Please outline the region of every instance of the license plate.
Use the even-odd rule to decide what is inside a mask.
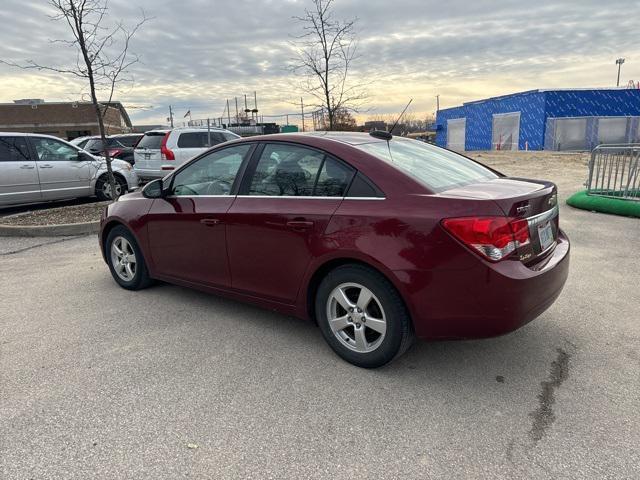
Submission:
[[[146,160],[149,160],[151,157],[151,153],[146,153],[145,151],[144,156]]]
[[[552,227],[550,221],[538,226],[538,233],[541,247],[541,251],[543,251],[553,244],[554,240]]]

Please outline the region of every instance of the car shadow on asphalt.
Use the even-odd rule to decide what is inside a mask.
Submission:
[[[472,340],[425,341],[416,339],[410,349],[403,355],[384,367],[367,371],[371,374],[406,378],[419,377],[424,381],[425,376],[443,381],[447,378],[454,382],[466,381],[473,385],[480,379],[503,384],[519,378],[533,378],[542,380],[554,352],[569,341],[563,338],[566,334],[552,309],[520,329],[500,337]],[[256,338],[267,332],[282,334],[281,346],[286,355],[287,343],[301,345],[320,362],[327,362],[326,355],[338,360],[332,365],[364,371],[338,359],[325,342],[320,331],[314,323],[281,314],[237,301],[187,288],[160,283],[148,292],[158,291],[187,307],[192,304],[217,312],[216,317],[229,316],[224,322],[237,322],[244,332],[255,332]],[[212,318],[212,327],[216,324]]]

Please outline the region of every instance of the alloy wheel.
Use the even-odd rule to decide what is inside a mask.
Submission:
[[[132,246],[128,240],[121,236],[117,236],[113,241],[111,245],[111,260],[113,268],[120,279],[129,282],[135,277],[137,264],[136,256]]]
[[[380,301],[370,289],[357,283],[343,283],[335,288],[328,297],[326,309],[327,317],[330,328],[337,339],[348,348],[359,353],[368,353],[377,349],[385,338],[387,327],[385,312]]]
[[[107,180],[104,185],[102,190],[105,197],[109,198],[113,198],[111,194],[111,186],[109,182]],[[120,183],[116,180],[115,181],[115,185],[116,195],[119,197],[122,193],[122,187]]]

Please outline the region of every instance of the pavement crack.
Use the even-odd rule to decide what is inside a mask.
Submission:
[[[556,348],[557,357],[551,364],[549,378],[541,383],[542,390],[538,395],[539,406],[535,411],[530,413],[533,421],[529,435],[535,444],[542,439],[546,433],[547,429],[552,425],[556,418],[553,408],[555,401],[555,392],[569,376],[569,366],[570,354],[562,348]]]
[[[26,251],[45,246],[51,245],[68,241],[80,238],[80,236],[74,236],[72,237],[59,239],[47,242],[40,243],[26,247],[4,252],[0,252],[0,256],[7,256],[21,253]]]

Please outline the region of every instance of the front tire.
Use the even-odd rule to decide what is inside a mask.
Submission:
[[[109,268],[114,279],[121,287],[131,290],[139,290],[147,287],[153,282],[149,276],[147,267],[140,249],[134,237],[128,229],[123,226],[117,226],[110,231],[105,242],[105,251]]]
[[[346,361],[363,368],[376,368],[384,365],[401,355],[408,349],[413,340],[413,333],[411,319],[402,299],[391,283],[382,275],[373,269],[360,265],[346,265],[337,268],[329,273],[322,281],[317,292],[315,305],[316,317],[324,338],[334,351]]]
[[[111,191],[111,187],[108,178],[108,174],[104,174],[100,176],[96,182],[95,193],[97,197],[100,201],[107,201],[112,199]],[[114,179],[116,184],[116,189],[117,197],[127,192],[127,184],[125,180],[121,177],[117,175],[114,175]]]

